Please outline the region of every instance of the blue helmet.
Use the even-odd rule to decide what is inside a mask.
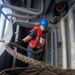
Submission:
[[[46,29],[48,26],[48,20],[45,18],[40,21],[40,25],[44,26]]]

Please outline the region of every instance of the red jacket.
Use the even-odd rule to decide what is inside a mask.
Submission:
[[[42,33],[42,32],[39,26],[35,26],[30,32],[32,32],[34,30],[38,31],[36,33],[36,37],[29,42],[30,47],[39,49],[40,48],[44,46],[45,42],[44,43],[44,38],[46,35],[46,33]]]

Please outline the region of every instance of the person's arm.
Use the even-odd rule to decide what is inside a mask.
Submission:
[[[25,42],[26,42],[30,40],[31,40],[32,37],[29,35],[23,39],[21,40]]]
[[[28,35],[28,36],[21,40],[25,42],[26,42],[32,39],[34,39],[35,35],[36,37],[36,32],[38,31],[34,30]]]
[[[18,41],[15,41],[15,43],[22,46],[25,42],[29,41],[32,37],[28,35],[28,36],[21,40],[22,39],[18,39]]]

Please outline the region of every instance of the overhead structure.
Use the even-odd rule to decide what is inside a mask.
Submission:
[[[25,13],[30,14],[36,16],[40,15],[43,11],[43,0],[41,0],[41,8],[39,12],[32,11],[24,8],[24,9],[20,7],[13,6],[9,4],[2,4],[0,5],[0,9],[1,11],[3,7],[7,8],[11,8],[9,9],[22,13],[23,13],[27,14]],[[0,14],[1,16],[1,12]],[[24,16],[24,15],[23,14],[23,16]],[[28,17],[29,17],[29,16],[28,15]]]

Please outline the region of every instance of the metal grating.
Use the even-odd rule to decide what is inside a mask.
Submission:
[[[52,53],[53,47],[53,33],[52,30],[51,32],[49,28],[47,35],[46,36],[46,41],[45,54],[45,63],[48,64],[52,64],[53,66],[53,51]]]
[[[57,38],[56,34],[57,36],[56,31],[54,28],[49,28],[48,32],[46,36],[46,44],[45,48],[44,61],[46,64],[49,64],[54,66],[57,67]]]

